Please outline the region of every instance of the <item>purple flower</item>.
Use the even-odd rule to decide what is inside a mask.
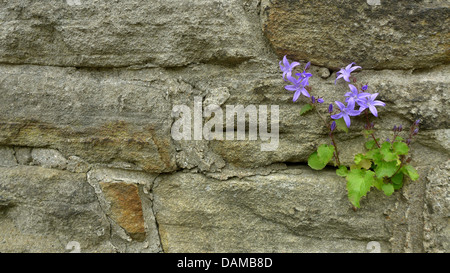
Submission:
[[[309,78],[313,75],[310,73],[308,73],[304,71],[305,72],[300,73],[296,73],[296,77],[297,75],[303,82],[304,86],[305,86],[309,85]]]
[[[284,60],[279,62],[279,64],[280,68],[283,73],[283,78],[286,81],[287,78],[291,77],[292,69],[296,66],[300,65],[301,64],[297,62],[293,62],[290,64],[285,55],[283,58],[283,59]],[[283,63],[283,65],[282,66],[282,61]]]
[[[311,100],[313,104],[314,104],[316,100],[314,96],[311,96]]]
[[[341,78],[344,78],[345,81],[350,82],[349,76],[350,78],[351,72],[352,72],[357,69],[362,67],[358,66],[354,66],[354,67],[351,66],[355,64],[353,61],[352,63],[347,66],[347,67],[339,69],[341,70],[337,72],[337,77],[335,81],[335,85],[336,83],[336,81]]]
[[[336,129],[336,123],[337,122],[333,121],[330,128],[332,132],[333,131]]]
[[[363,91],[366,91],[368,89],[368,85],[365,85],[361,87],[362,92]]]
[[[375,99],[378,95],[378,93],[373,93],[375,94],[371,94],[370,96],[365,98],[365,102],[364,100],[360,105],[361,106],[360,111],[362,111],[367,108],[368,108],[375,117],[378,117],[378,113],[376,107],[374,106],[385,106],[385,103],[381,101]]]
[[[421,120],[419,119],[415,121],[414,124],[415,125],[417,126],[417,124],[418,126]]]
[[[347,98],[346,97],[345,102],[349,102],[347,101],[351,98],[353,98],[358,105],[362,106],[365,101],[364,98],[368,97],[372,94],[363,92],[364,93],[359,93],[357,89],[354,85],[350,84],[349,83],[349,87],[351,91],[352,92],[348,92],[344,95],[349,98]]]
[[[324,101],[324,99],[322,98],[318,98],[317,101],[318,103],[322,104]]]
[[[340,113],[331,116],[332,119],[338,119],[343,118],[348,128],[349,127],[350,127],[351,122],[350,120],[350,116],[358,116],[361,112],[357,110],[354,110],[355,104],[354,98],[350,98],[348,101],[347,108],[342,102],[336,101],[335,102],[337,106],[338,106],[341,111]]]
[[[308,62],[305,66],[304,71],[308,70],[311,64],[311,62]]]
[[[333,110],[333,104],[329,104],[328,111],[330,114]]]
[[[301,94],[302,94],[307,97],[310,97],[310,95],[306,89],[305,90],[305,85],[303,84],[302,79],[298,79],[289,76],[288,79],[290,81],[294,84],[292,85],[285,86],[285,89],[289,91],[295,91],[293,99],[294,102],[298,99]]]

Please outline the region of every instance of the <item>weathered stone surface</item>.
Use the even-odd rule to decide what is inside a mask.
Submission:
[[[74,156],[70,156],[67,161],[67,170],[72,172],[79,173],[86,173],[89,171],[90,167],[90,165],[82,159],[80,157]]]
[[[257,78],[251,78],[251,73],[232,74],[230,70],[224,70],[228,73],[220,73],[208,68],[197,68],[194,73],[185,74],[186,80],[206,93],[215,86],[224,86],[230,95],[221,108],[225,114],[225,105],[279,105],[280,113],[280,142],[277,150],[270,152],[261,151],[261,141],[209,141],[210,150],[223,158],[225,162],[243,167],[254,167],[279,162],[306,162],[308,157],[318,145],[330,142],[320,117],[312,112],[300,117],[299,110],[309,100],[303,97],[296,102],[292,102],[292,93],[283,88],[286,83],[281,78],[281,73],[263,73]],[[407,129],[416,119],[421,118],[421,129],[412,150],[421,150],[420,155],[427,158],[417,164],[427,164],[447,158],[450,152],[449,148],[448,129],[450,117],[447,109],[450,107],[447,90],[450,85],[449,78],[449,66],[444,66],[435,69],[415,72],[386,70],[380,71],[365,71],[354,73],[360,83],[368,84],[370,92],[379,92],[379,99],[386,101],[386,107],[379,109],[379,118],[371,118],[376,124],[376,136],[384,139],[392,136],[392,126],[401,124]],[[344,93],[349,92],[348,83],[341,81],[334,85],[335,73],[325,80],[320,77],[320,68],[314,67],[310,70],[313,75],[310,81],[311,94],[325,98],[325,104],[319,108],[326,117],[329,103],[345,100]],[[342,161],[347,164],[352,161],[354,155],[364,149],[363,144],[365,140],[361,133],[365,122],[365,117],[352,118],[352,125],[348,134],[337,133],[338,144],[341,148]],[[209,75],[206,79],[199,76],[209,70]],[[170,93],[173,97],[183,95]],[[192,103],[193,99],[187,98],[188,103]],[[439,153],[432,153],[431,150],[439,150]]]
[[[399,192],[388,198],[378,191],[370,192],[362,202],[362,208],[354,213],[347,199],[344,179],[337,178],[333,171],[324,171],[319,174],[306,167],[299,167],[264,176],[257,175],[240,179],[234,178],[224,181],[208,178],[200,174],[182,173],[160,176],[154,188],[155,204],[155,211],[164,251],[169,252],[365,252],[368,241],[378,241],[381,245],[381,252],[389,252],[392,233],[392,223],[388,216],[388,209],[396,210],[396,203],[402,202]]]
[[[380,242],[381,252],[448,252],[448,164],[450,141],[448,30],[448,1],[294,1],[239,0],[169,1],[47,1],[43,4],[27,0],[0,3],[0,248],[0,252],[68,252],[67,244],[72,241],[80,242],[81,252],[368,252],[368,242]],[[380,119],[374,119],[379,138],[392,137],[392,126],[402,124],[405,129],[418,117],[422,120],[419,134],[412,144],[413,163],[421,177],[415,182],[406,181],[404,188],[388,198],[376,190],[361,200],[362,208],[354,213],[347,199],[344,179],[336,176],[332,167],[318,173],[306,167],[307,158],[318,145],[330,142],[319,118],[313,112],[300,117],[299,109],[308,99],[292,103],[292,93],[285,90],[278,63],[284,54],[297,61],[312,60],[311,94],[326,99],[321,111],[326,115],[327,104],[344,98],[349,85],[341,80],[335,85],[335,69],[355,61],[366,70],[356,72],[357,84],[369,84],[369,92],[378,92],[387,105],[379,109]],[[261,151],[261,141],[214,140],[174,141],[171,136],[173,105],[186,105],[193,110],[194,97],[200,97],[204,106],[215,103],[225,112],[226,105],[276,105],[280,108],[280,143],[275,151]],[[342,162],[349,165],[355,154],[364,151],[363,118],[353,118],[349,134],[336,133]]]
[[[108,215],[111,226],[111,242],[119,252],[161,252],[161,247],[158,229],[153,211],[153,196],[152,192],[153,182],[158,175],[129,170],[106,168],[96,168],[96,167],[87,172],[87,179],[90,185],[94,188],[103,211]]]
[[[428,178],[429,182],[426,186],[426,190],[424,212],[425,223],[424,230],[424,247],[426,252],[437,253],[446,253],[450,252],[450,185],[449,181],[450,175],[450,160],[431,169]]]
[[[21,63],[63,66],[94,67],[119,67],[135,65],[163,66],[167,67],[182,66],[192,63],[238,63],[255,57],[260,53],[259,48],[254,46],[256,42],[260,42],[262,37],[257,30],[257,21],[250,21],[240,0],[202,1],[189,0],[171,1],[155,0],[151,1],[131,0],[117,2],[105,1],[79,1],[80,5],[68,5],[69,1],[48,1],[44,4],[27,0],[2,3],[0,7],[0,19],[3,23],[0,28],[0,62],[5,63]]]
[[[8,167],[9,166],[13,166],[17,165],[17,163],[13,149],[9,147],[1,147],[0,145],[0,166],[4,166]]]
[[[93,188],[87,183],[85,175],[72,173],[64,171],[32,166],[17,166],[6,168],[0,168],[0,196],[8,201],[7,206],[0,206],[0,224],[2,228],[0,234],[0,241],[7,241],[8,243],[0,245],[0,252],[65,252],[65,245],[71,241],[79,241],[83,252],[100,251],[108,251],[106,241],[109,235],[109,224],[99,205]],[[110,245],[109,251],[113,250]]]
[[[28,147],[14,147],[15,155],[17,162],[22,165],[27,165],[31,163],[33,159],[32,158],[31,154],[32,148]]]
[[[39,165],[43,167],[50,168],[52,168],[65,169],[67,165],[67,159],[63,157],[63,156],[59,151],[52,149],[48,149],[36,148],[31,151],[32,163],[34,165]]]
[[[302,0],[298,1],[284,0],[263,0],[261,5],[263,19],[262,26],[264,33],[279,56],[287,55],[293,58],[311,61],[314,64],[336,69],[346,63],[355,62],[367,69],[414,69],[439,65],[450,62],[449,42],[450,6],[449,1],[379,1],[381,5],[372,5],[366,1]]]
[[[163,80],[158,81],[158,70],[139,78],[142,73],[138,72],[133,75],[124,75],[124,79],[118,79],[108,72],[81,71],[70,68],[63,69],[52,67],[24,66],[0,66],[0,90],[3,98],[0,103],[0,144],[34,147],[45,147],[59,150],[66,158],[76,155],[88,162],[103,163],[127,162],[147,171],[170,171],[175,169],[175,158],[169,132],[172,119],[170,115],[171,108],[170,103],[164,97],[165,84]],[[159,82],[151,84],[155,80]]]
[[[99,183],[106,198],[111,204],[111,218],[129,233],[132,238],[141,241],[145,239],[145,231],[142,207],[140,198],[138,193],[138,189],[135,184],[117,183]]]

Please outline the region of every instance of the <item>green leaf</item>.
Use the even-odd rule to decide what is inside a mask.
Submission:
[[[393,161],[398,160],[398,156],[393,152],[392,153],[391,147],[391,143],[389,142],[384,142],[381,147],[380,149],[380,153],[385,161]]]
[[[356,154],[354,158],[354,162],[357,164],[359,164],[364,158],[365,160],[365,155],[361,154]]]
[[[378,163],[375,169],[375,172],[378,178],[386,177],[390,177],[395,174],[399,167],[397,166],[397,162],[395,161],[388,162],[384,161],[382,161]]]
[[[324,168],[327,164],[328,163],[323,163],[323,162],[318,156],[317,151],[316,151],[309,156],[308,160],[308,164],[312,169],[316,170],[320,170]]]
[[[391,179],[392,182],[395,190],[401,189],[403,185],[403,181],[404,175],[402,172],[398,172],[398,173],[394,175]]]
[[[368,193],[374,181],[374,174],[372,171],[368,171],[359,169],[352,169],[348,174],[346,178],[347,182],[347,188],[349,201],[356,207],[360,208],[360,199]]]
[[[405,141],[403,140],[405,139],[399,136],[397,136],[394,141],[397,142]]]
[[[346,177],[348,173],[347,167],[342,165],[336,170],[336,173],[337,175],[342,177]]]
[[[335,148],[334,146],[325,144],[323,144],[319,146],[317,151],[310,155],[308,159],[308,164],[312,169],[319,170],[323,169],[332,158],[334,154]]]
[[[382,186],[384,185],[384,180],[385,179],[381,178],[374,177],[373,187],[374,185],[378,190],[382,190]]]
[[[348,133],[348,128],[343,118],[339,118],[341,119],[335,120],[336,124],[336,126],[337,130],[344,131],[342,132]]]
[[[416,169],[410,165],[404,165],[401,170],[404,174],[408,175],[413,181],[417,180],[419,177],[419,175]]]
[[[390,183],[386,184],[384,184],[382,185],[382,189],[386,196],[389,196],[393,194],[394,190],[394,186]]]
[[[377,147],[375,140],[370,140],[366,142],[365,145],[366,149],[371,150],[376,147]],[[381,139],[377,139],[378,142]]]
[[[367,138],[373,134],[374,132],[374,130],[364,130],[363,133],[365,137],[366,138]]]
[[[332,145],[323,144],[319,146],[317,152],[318,152],[318,156],[323,162],[327,163],[332,159],[334,154],[335,149],[336,148]]]
[[[394,142],[393,145],[393,147],[395,154],[400,155],[407,155],[409,151],[409,148],[407,144],[403,142]]]
[[[307,104],[303,106],[300,111],[300,115],[302,115],[308,112],[313,109],[313,106],[311,104]]]
[[[366,153],[366,157],[367,159],[371,159],[375,164],[378,164],[383,161],[383,157],[380,153],[380,149],[373,149]]]
[[[402,172],[396,172],[398,173],[394,175],[391,179],[391,180],[393,183],[394,184],[402,184],[403,182],[403,177],[404,177]]]
[[[356,154],[358,155],[355,155],[354,161],[357,165],[357,167],[366,169],[370,169],[372,162],[368,159],[367,159],[365,155],[361,154]]]

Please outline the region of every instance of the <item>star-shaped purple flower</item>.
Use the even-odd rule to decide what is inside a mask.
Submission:
[[[378,113],[376,107],[374,106],[385,106],[385,103],[381,101],[377,100],[375,100],[379,93],[374,93],[367,97],[363,100],[361,106],[360,111],[364,111],[367,107],[375,117],[378,117]]]
[[[359,93],[357,89],[354,85],[350,84],[349,83],[349,87],[351,91],[352,92],[348,92],[343,96],[346,96],[345,102],[348,102],[349,99],[352,98],[354,99],[356,103],[360,106],[364,106],[363,105],[365,101],[365,98],[369,97],[372,94],[364,92],[360,93]]]
[[[283,73],[283,79],[286,81],[287,78],[291,77],[292,69],[296,66],[300,65],[301,64],[297,62],[293,62],[290,64],[285,55],[283,58],[283,61],[280,61],[279,64],[280,68]],[[282,64],[283,62],[283,66]]]
[[[310,95],[306,89],[302,79],[297,79],[293,77],[289,76],[288,79],[289,81],[293,83],[293,85],[289,85],[285,86],[285,89],[289,91],[295,91],[293,99],[294,102],[298,99],[301,94],[302,94],[307,97],[310,97]]]
[[[313,75],[310,73],[308,73],[305,71],[301,73],[296,73],[296,76],[300,77],[298,78],[304,81],[303,82],[304,86],[305,86],[309,85],[309,78]]]
[[[339,69],[341,70],[337,72],[337,77],[335,81],[335,85],[337,81],[337,80],[341,78],[344,78],[345,81],[350,82],[350,76],[353,71],[359,68],[362,68],[359,66],[352,66],[356,63],[352,62],[352,63],[347,66],[347,67]]]
[[[350,120],[350,116],[358,116],[361,112],[357,110],[354,110],[355,104],[355,100],[351,97],[348,101],[347,108],[342,102],[336,101],[335,102],[337,106],[338,106],[341,111],[340,113],[331,116],[332,119],[338,119],[343,118],[348,128],[349,127],[350,127],[351,122]]]

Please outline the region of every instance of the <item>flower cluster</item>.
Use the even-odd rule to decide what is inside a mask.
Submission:
[[[293,102],[297,101],[301,94],[307,97],[311,97],[306,87],[309,85],[309,79],[312,75],[311,73],[307,73],[310,63],[306,63],[304,70],[300,73],[296,73],[297,78],[292,76],[292,72],[293,68],[300,65],[300,63],[296,62],[289,63],[285,55],[283,61],[283,65],[279,63],[281,69],[283,73],[283,79],[288,81],[293,84],[285,86],[286,90],[295,92],[293,98]]]
[[[347,183],[348,197],[354,208],[360,207],[360,199],[366,195],[373,186],[389,196],[402,187],[404,175],[415,181],[419,176],[415,168],[410,165],[411,159],[409,155],[411,140],[418,134],[420,120],[416,120],[411,127],[405,140],[400,134],[404,130],[402,125],[394,126],[393,130],[394,134],[392,140],[388,138],[384,142],[375,137],[375,123],[370,121],[369,114],[378,117],[378,107],[386,107],[385,103],[377,99],[379,93],[369,93],[369,85],[356,85],[357,78],[351,73],[358,69],[363,69],[353,62],[340,70],[336,73],[335,85],[340,78],[347,82],[349,91],[344,94],[344,100],[327,103],[328,116],[324,117],[317,108],[326,101],[321,97],[314,96],[309,83],[312,74],[307,71],[311,63],[307,63],[301,72],[295,74],[294,70],[302,65],[298,62],[289,63],[285,55],[279,66],[283,74],[283,80],[291,83],[285,86],[286,90],[294,92],[293,101],[296,102],[302,95],[309,98],[307,104],[303,105],[300,111],[300,116],[314,109],[328,130],[331,143],[318,146],[317,150],[308,157],[308,165],[315,170],[321,170],[334,158],[337,176],[346,177]],[[355,154],[354,163],[348,168],[340,163],[338,147],[334,135],[337,130],[347,132],[351,124],[351,118],[359,116],[365,114],[366,121],[363,132],[366,138],[373,138],[365,142],[366,153]]]
[[[352,84],[348,84],[350,91],[345,94],[345,101],[346,105],[340,101],[334,101],[340,112],[330,116],[331,118],[336,120],[342,118],[349,129],[351,122],[350,117],[358,116],[366,110],[370,111],[375,117],[378,117],[378,111],[376,107],[384,107],[385,103],[376,99],[379,93],[373,93],[373,94],[366,92],[368,89],[368,85],[364,85],[359,88]],[[316,100],[309,92],[309,78],[313,75],[306,72],[310,66],[310,62],[308,62],[302,72],[294,74],[298,77],[292,77],[293,70],[295,67],[300,66],[300,62],[295,62],[289,63],[286,56],[284,56],[283,61],[279,63],[281,71],[283,72],[283,79],[293,84],[285,86],[286,90],[295,92],[293,98],[294,102],[298,100],[300,96],[310,97],[313,104],[315,104]],[[351,74],[354,70],[361,69],[361,66],[356,66],[354,62],[341,69],[337,73],[335,85],[339,79],[343,78],[345,81],[350,82]],[[333,110],[333,106],[329,105],[329,113],[331,114]],[[324,102],[323,98],[319,98],[317,102],[322,103]],[[354,109],[357,105],[360,109]]]

